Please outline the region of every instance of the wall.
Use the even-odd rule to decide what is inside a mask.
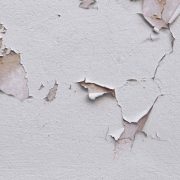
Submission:
[[[99,0],[95,6],[99,8],[86,9],[80,8],[78,0],[54,0],[50,1],[18,0],[1,1],[0,21],[7,29],[5,37],[6,46],[21,53],[22,63],[27,73],[29,92],[32,97],[22,102],[13,97],[1,93],[0,98],[0,180],[37,180],[84,179],[90,180],[99,179],[109,180],[150,179],[180,179],[179,165],[180,161],[180,133],[179,129],[180,125],[179,117],[180,89],[180,35],[179,31],[180,27],[179,19],[170,27],[175,39],[173,54],[166,53],[171,51],[171,38],[169,30],[162,30],[158,35],[153,33],[151,27],[136,13],[141,11],[141,1],[115,0]],[[108,129],[117,129],[123,127],[122,110],[117,104],[116,99],[110,96],[99,97],[96,101],[90,101],[87,96],[88,92],[79,86],[77,82],[86,78],[93,82],[118,89],[129,79],[143,79],[148,80],[152,78],[160,60],[165,53],[167,54],[158,68],[156,80],[163,95],[156,102],[144,128],[147,137],[141,133],[137,133],[132,147],[127,147],[125,143],[118,143],[108,135]],[[56,97],[51,103],[43,100],[56,80],[59,85]],[[136,100],[136,94],[132,93],[129,102],[134,107],[143,107],[142,103]],[[150,92],[142,96],[143,100],[149,99]],[[150,35],[157,36],[156,40],[149,40]],[[41,84],[45,86],[42,90],[38,90]],[[125,98],[130,96],[125,92]]]

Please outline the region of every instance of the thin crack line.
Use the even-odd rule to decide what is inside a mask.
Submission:
[[[167,54],[165,53],[158,62],[158,66],[157,64],[155,71],[154,70],[154,74],[152,78],[154,81],[156,79],[156,75],[160,66],[161,66],[162,61],[164,60]]]

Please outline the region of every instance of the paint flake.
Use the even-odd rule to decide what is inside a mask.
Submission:
[[[122,113],[123,125],[124,127],[109,132],[108,135],[112,137],[116,141],[119,143],[128,142],[126,141],[133,143],[134,140],[137,133],[142,132],[143,132],[143,128],[155,103],[160,95],[160,90],[158,86],[153,79],[144,79],[140,80],[132,79],[127,80],[125,84],[119,88],[110,88],[106,86],[102,86],[98,84],[86,80],[78,82],[83,88],[88,89],[89,99],[91,100],[95,100],[96,98],[110,93],[116,100],[117,101],[117,105],[121,108]]]
[[[93,8],[96,3],[96,0],[79,0],[81,1],[79,7],[84,9],[88,9]]]
[[[9,95],[11,95],[21,100],[25,100],[29,95],[27,83],[26,74],[24,68],[21,63],[20,60],[20,54],[15,53],[13,50],[10,50],[10,52],[6,49],[4,49],[3,54],[4,55],[0,57],[0,90],[6,94]]]
[[[108,135],[112,137],[112,139],[113,137],[115,141],[118,141],[120,137],[121,137],[124,132],[125,129],[123,128],[118,128],[120,129],[116,129],[114,130],[109,132]]]
[[[155,100],[151,107],[149,109],[147,113],[136,122],[128,122],[125,120],[123,120],[124,130],[118,141],[119,144],[123,144],[124,142],[127,143],[127,142],[132,144],[132,146],[135,139],[137,133],[142,133],[146,136],[147,136],[146,132],[143,131],[143,129],[147,120],[148,120],[148,118],[156,102],[160,96],[161,96],[163,95],[159,95]]]
[[[112,88],[104,86],[99,85],[95,83],[89,81],[85,79],[85,80],[78,82],[80,86],[88,90],[88,95],[89,99],[94,101],[95,100],[99,97],[100,97],[106,94],[111,94],[114,98],[115,94],[115,90]]]
[[[49,102],[53,101],[55,99],[58,88],[58,83],[55,81],[54,85],[49,91],[47,95],[44,99]]]

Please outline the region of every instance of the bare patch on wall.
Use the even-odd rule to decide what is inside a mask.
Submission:
[[[124,131],[123,132],[119,138],[117,142],[120,144],[128,143],[132,144],[130,145],[132,146],[135,139],[137,133],[142,133],[146,136],[147,136],[146,132],[143,131],[143,129],[153,108],[155,104],[159,97],[159,95],[155,100],[151,107],[150,106],[148,112],[143,115],[137,122],[129,122],[125,120],[123,120]]]
[[[1,37],[0,42],[0,52],[1,50],[0,59],[0,90],[4,93],[15,97],[21,100],[24,100],[29,97],[29,92],[28,88],[27,83],[26,73],[22,64],[21,63],[20,54],[19,54],[12,50],[5,47],[5,46],[3,43],[3,34],[4,34],[6,29],[1,25],[0,30]]]
[[[58,83],[55,81],[54,85],[49,91],[47,95],[44,99],[49,102],[53,101],[55,99],[58,88]]]
[[[115,90],[112,88],[96,84],[96,83],[91,82],[86,79],[77,83],[81,84],[79,85],[82,87],[88,90],[88,96],[90,100],[95,100],[97,98],[102,96],[106,94],[111,94],[114,98],[115,94]]]

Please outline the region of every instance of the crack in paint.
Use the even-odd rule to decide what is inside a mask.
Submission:
[[[160,0],[162,1],[156,0],[143,0],[142,14],[144,18],[150,25],[154,27],[154,31],[158,33],[160,29],[165,28],[166,28],[176,20],[180,13],[180,1],[178,0],[173,0],[175,1],[169,0]]]
[[[131,144],[132,147],[136,136],[136,134],[141,133],[142,133],[147,137],[146,131],[145,133],[143,130],[143,129],[154,106],[160,96],[161,96],[163,95],[159,95],[155,100],[147,113],[141,118],[140,118],[138,122],[134,123],[130,123],[127,121],[123,119],[124,128],[124,132],[122,134],[119,138],[117,142],[120,144],[122,144],[127,141],[128,139]]]

